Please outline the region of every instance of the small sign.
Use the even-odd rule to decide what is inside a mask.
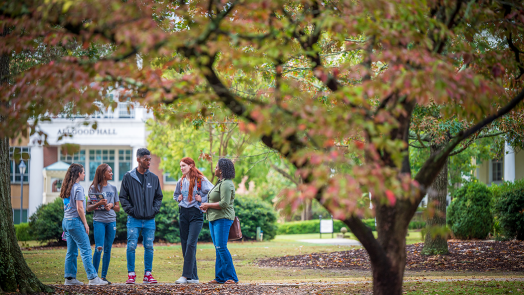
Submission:
[[[333,220],[331,219],[321,219],[320,222],[320,233],[333,233]]]

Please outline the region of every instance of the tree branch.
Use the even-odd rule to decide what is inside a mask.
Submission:
[[[513,50],[514,54],[516,63],[517,61],[517,66],[519,70],[519,75],[514,79],[518,80],[523,74],[524,76],[524,68],[522,63],[520,59],[520,54],[522,53],[513,43],[512,36],[511,32],[507,38],[508,45],[512,52]]]
[[[419,171],[415,178],[421,187],[421,189],[425,191],[436,177],[444,165],[446,160],[458,144],[491,123],[495,120],[507,114],[521,102],[524,100],[524,87],[520,93],[511,100],[508,104],[503,107],[496,113],[490,116],[463,132],[460,132],[457,137],[452,140],[441,152],[432,156],[427,160]],[[413,204],[415,210],[423,196],[419,195]]]
[[[276,171],[286,178],[293,182],[297,187],[300,185],[299,181],[298,181],[288,173],[282,169],[273,164],[271,164],[271,167]]]

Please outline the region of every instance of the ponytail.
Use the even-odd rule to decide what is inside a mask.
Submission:
[[[60,193],[60,197],[63,199],[69,198],[73,186],[76,182],[79,176],[79,172],[80,173],[83,171],[84,167],[80,164],[72,163],[74,164],[71,164],[66,173],[62,186]]]

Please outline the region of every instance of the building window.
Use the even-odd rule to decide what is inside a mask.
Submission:
[[[176,178],[172,178],[170,175],[170,173],[164,173],[164,183],[177,183],[178,179]]]
[[[105,163],[109,165],[112,169],[114,172],[115,156],[115,151],[113,150],[107,150],[103,149],[105,150],[89,150],[89,181],[95,180],[94,179],[97,167],[103,163]]]
[[[19,224],[20,222],[20,209],[12,209],[13,217],[13,223],[15,224]],[[28,214],[27,209],[23,209],[22,211],[22,215],[23,219],[22,222],[26,223],[28,219],[27,212]]]
[[[75,153],[72,155],[65,154],[65,155],[61,153],[60,156],[60,161],[62,161],[69,164],[75,163],[80,164],[85,168],[86,158],[86,151],[82,149],[76,153]]]
[[[119,150],[119,181],[122,181],[124,176],[127,172],[131,170],[132,164],[132,150]]]
[[[51,178],[51,183],[52,189],[51,187],[51,192],[56,193],[60,192],[63,181],[63,179],[59,178]]]
[[[30,148],[28,147],[10,147],[9,151],[10,161],[10,179],[11,183],[20,183],[21,181],[21,176],[20,172],[19,167],[20,162],[15,159],[19,159],[19,157],[15,157],[15,154],[25,153],[30,154]],[[27,167],[24,176],[24,182],[28,183],[29,179],[30,169],[30,161],[23,161],[25,162]]]
[[[500,160],[492,160],[492,182],[502,181],[503,179],[503,162]]]
[[[130,102],[121,102],[123,103],[118,103],[119,118],[134,118],[135,116],[135,112],[134,105]]]

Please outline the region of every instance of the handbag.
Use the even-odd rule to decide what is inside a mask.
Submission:
[[[235,216],[232,226],[231,225],[228,239],[229,241],[238,240],[243,238],[242,234],[239,220],[237,216]]]

